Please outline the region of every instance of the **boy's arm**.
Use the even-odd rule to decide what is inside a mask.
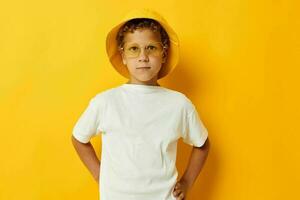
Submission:
[[[208,137],[207,139],[203,146],[199,147],[193,147],[189,160],[189,162],[186,170],[181,178],[181,180],[187,183],[188,187],[190,189],[198,176],[206,160],[210,146],[210,143]]]
[[[79,142],[72,134],[72,143],[75,149],[81,160],[88,169],[93,176],[93,177],[97,182],[99,184],[98,180],[100,171],[100,162],[91,143],[90,142],[86,143],[83,143]]]

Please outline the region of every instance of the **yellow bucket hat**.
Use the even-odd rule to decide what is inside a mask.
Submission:
[[[153,10],[146,8],[142,8],[138,9],[134,9],[127,13],[120,23],[114,26],[108,33],[106,39],[106,50],[108,57],[110,61],[113,66],[117,71],[119,73],[126,78],[129,79],[130,77],[127,67],[123,64],[121,55],[118,51],[118,49],[116,37],[119,30],[126,22],[132,19],[137,18],[149,18],[155,20],[160,23],[167,33],[170,41],[170,45],[168,51],[168,56],[167,61],[163,64],[161,69],[158,75],[158,79],[162,78],[168,74],[174,69],[178,62],[179,58],[179,42],[178,37],[174,30],[171,28],[167,22],[160,14]]]

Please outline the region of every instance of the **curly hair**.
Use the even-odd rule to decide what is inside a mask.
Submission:
[[[119,48],[123,47],[124,43],[124,37],[126,33],[130,32],[132,33],[136,30],[140,28],[148,28],[154,32],[156,32],[160,33],[162,43],[165,48],[166,52],[169,48],[170,43],[169,38],[169,37],[167,33],[160,23],[153,19],[145,18],[134,18],[136,19],[132,19],[126,22],[119,30],[116,37],[118,48]]]

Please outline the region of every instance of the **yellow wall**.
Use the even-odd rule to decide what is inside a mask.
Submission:
[[[118,85],[126,81],[110,66],[105,53],[105,36],[111,25],[119,20],[126,11],[133,7],[147,6],[161,12],[177,32],[181,42],[181,61],[173,73],[160,81],[163,86],[183,92],[194,102],[208,130],[212,146],[206,163],[190,193],[190,200],[260,200],[299,199],[298,189],[300,180],[299,171],[300,167],[299,142],[299,82],[300,32],[299,5],[296,1],[264,0],[195,1],[188,0],[176,1],[126,1],[36,1],[1,1],[0,12],[0,105],[1,113],[0,200],[33,200],[98,199],[98,186],[77,156],[70,140],[72,128],[91,97],[97,93]],[[185,168],[191,147],[186,145],[180,140],[178,148],[178,169],[181,175]],[[97,136],[92,141],[100,156],[101,139]]]

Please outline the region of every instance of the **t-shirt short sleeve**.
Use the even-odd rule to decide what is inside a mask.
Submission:
[[[199,114],[196,109],[196,107],[190,102],[192,101],[188,101],[188,103],[185,119],[185,123],[184,129],[182,134],[183,142],[190,145],[197,147],[201,147],[205,142],[208,136],[208,132],[201,119]]]
[[[88,106],[87,107],[81,115],[73,128],[72,135],[79,141],[83,143],[88,143],[92,137],[99,134],[99,129],[98,131],[99,124],[101,107],[98,102],[97,102],[95,97],[93,97],[89,102]]]

